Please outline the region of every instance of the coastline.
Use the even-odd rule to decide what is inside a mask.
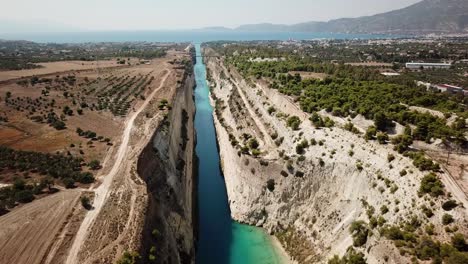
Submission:
[[[292,259],[276,236],[272,235],[269,235],[271,243],[272,246],[277,256],[280,263],[285,264],[297,264],[297,262],[293,260]]]

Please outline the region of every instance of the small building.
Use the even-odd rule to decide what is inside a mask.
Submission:
[[[441,92],[456,93],[464,93],[464,89],[462,87],[452,86],[454,85],[442,84],[436,84],[431,86],[432,89],[437,90]]]
[[[453,65],[450,63],[423,63],[415,62],[417,63],[412,62],[410,63],[406,63],[406,68],[409,69],[414,70],[418,70],[422,68],[425,69],[451,69],[449,68]]]

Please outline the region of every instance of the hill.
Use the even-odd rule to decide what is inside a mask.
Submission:
[[[413,34],[436,33],[449,33],[468,32],[468,1],[464,0],[425,0],[405,8],[371,16],[356,18],[345,18],[333,20],[326,22],[307,22],[298,24],[290,25],[260,24],[239,26],[236,30],[245,31],[282,31],[305,32],[329,32],[352,33],[398,33]]]

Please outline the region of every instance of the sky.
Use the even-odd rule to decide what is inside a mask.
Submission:
[[[103,30],[159,30],[190,29],[214,26],[236,27],[243,24],[260,23],[268,22],[282,24],[290,24],[311,21],[327,21],[331,19],[346,17],[356,17],[384,12],[405,7],[420,1],[421,0],[232,0],[228,1],[224,0],[72,0],[2,0],[2,11],[0,17],[0,21],[10,21],[13,28],[13,23],[27,25],[33,23],[38,27],[54,29]]]

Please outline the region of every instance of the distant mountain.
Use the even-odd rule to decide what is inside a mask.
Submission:
[[[231,31],[232,29],[225,27],[220,26],[218,27],[208,27],[202,28],[199,30],[206,31]]]
[[[326,22],[309,22],[291,25],[259,24],[241,26],[235,29],[241,31],[281,31],[304,32],[324,32],[357,33],[394,33],[399,34],[452,33],[461,32],[468,33],[468,0],[424,0],[420,2],[405,8],[376,15],[357,18],[345,18],[333,20]]]

